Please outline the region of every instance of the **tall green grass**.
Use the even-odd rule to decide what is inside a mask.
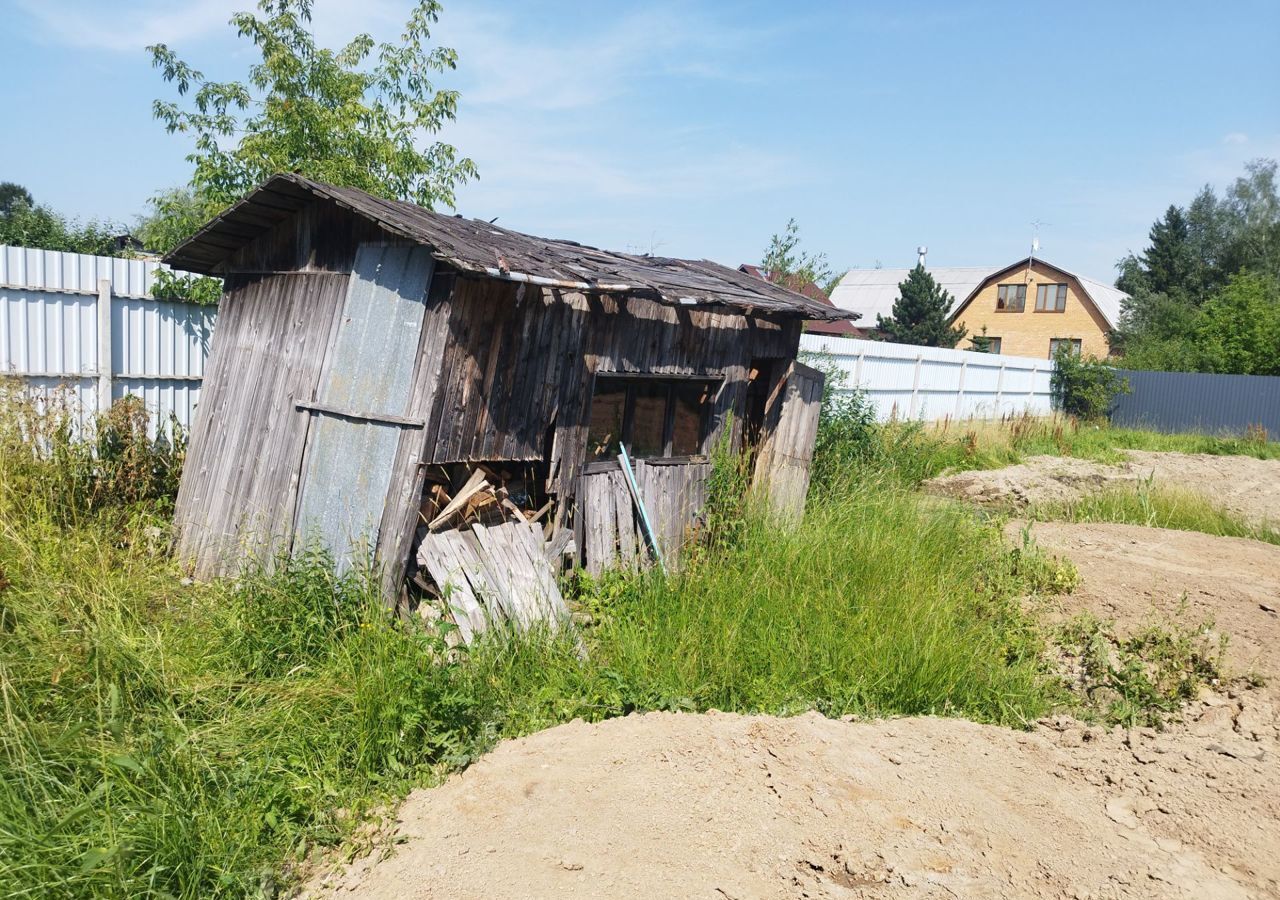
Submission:
[[[594,719],[648,709],[885,714],[941,713],[1019,726],[1043,713],[1061,695],[1045,664],[1041,631],[1016,598],[1062,584],[1052,565],[1029,548],[1007,549],[996,530],[959,507],[923,500],[909,488],[922,472],[911,448],[921,433],[886,429],[825,443],[806,521],[788,532],[742,499],[740,471],[718,468],[706,542],[680,573],[579,578],[570,593],[584,626],[576,631],[495,634],[463,654],[447,652],[441,633],[387,614],[370,573],[336,578],[323,556],[304,556],[230,583],[190,584],[167,554],[167,518],[179,446],[153,444],[136,428],[116,431],[125,441],[90,452],[56,430],[33,450],[31,425],[11,425],[0,409],[0,894],[18,897],[233,897],[273,895],[313,850],[348,838],[367,812],[468,762],[496,740],[578,717]]]
[[[1073,501],[1043,504],[1029,508],[1027,515],[1031,519],[1130,524],[1151,527],[1200,532],[1217,536],[1242,537],[1280,545],[1280,532],[1268,525],[1252,523],[1214,503],[1209,497],[1191,490],[1155,485],[1148,480],[1131,489],[1110,489],[1085,496]]]

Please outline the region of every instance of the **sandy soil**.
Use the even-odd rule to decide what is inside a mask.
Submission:
[[[924,486],[930,492],[982,504],[1023,508],[1029,504],[1072,500],[1091,492],[1112,487],[1131,487],[1150,477],[1153,484],[1179,487],[1204,493],[1220,505],[1258,524],[1280,525],[1280,460],[1260,460],[1248,457],[1137,451],[1127,451],[1127,461],[1114,466],[1068,457],[1042,456],[1028,458],[1024,463],[995,470],[958,473],[933,479]]]
[[[1280,547],[1245,540],[1127,526],[1039,523],[1032,532],[1039,545],[1076,562],[1083,584],[1058,604],[1062,616],[1086,609],[1115,620],[1121,629],[1142,627],[1155,616],[1213,620],[1229,638],[1228,666],[1265,677],[1263,688],[1235,682],[1221,694],[1205,691],[1167,731],[1092,727],[1065,717],[1043,721],[1029,733],[953,720],[918,718],[861,722],[830,721],[813,714],[787,719],[725,715],[648,714],[594,724],[572,723],[503,745],[445,785],[413,794],[399,810],[396,827],[371,855],[313,879],[307,895],[318,898],[795,898],[913,897],[1190,898],[1280,897]],[[1219,457],[1187,457],[1163,471],[1218,464]],[[1244,491],[1234,496],[1243,508],[1252,501]],[[1246,470],[1258,461],[1235,459]]]

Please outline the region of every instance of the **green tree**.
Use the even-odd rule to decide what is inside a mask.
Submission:
[[[29,207],[34,205],[34,201],[29,191],[23,186],[13,182],[0,182],[0,217],[7,217],[11,215],[17,205],[24,205]]]
[[[839,280],[839,276],[833,272],[824,253],[811,254],[800,249],[799,229],[795,219],[790,218],[782,233],[773,235],[759,266],[769,280],[799,290],[811,282],[829,294]]]
[[[1129,392],[1128,382],[1110,365],[1093,357],[1083,358],[1067,344],[1060,344],[1053,357],[1054,366],[1051,378],[1051,402],[1054,408],[1069,416],[1086,421],[1098,421],[1108,418],[1117,395]]]
[[[984,323],[980,333],[975,334],[970,337],[971,351],[978,352],[987,353],[991,352],[992,340],[987,333],[987,327]]]
[[[188,186],[165,190],[151,199],[151,213],[138,217],[133,233],[147,250],[163,254],[167,253],[196,231],[210,215],[210,208]]]
[[[1242,340],[1254,333],[1253,319],[1265,320],[1269,306],[1243,303],[1241,291],[1257,293],[1257,288],[1231,288],[1236,279],[1248,272],[1266,279],[1280,279],[1280,193],[1277,189],[1277,163],[1273,160],[1254,160],[1220,197],[1210,186],[1204,187],[1184,210],[1172,205],[1151,229],[1149,246],[1139,255],[1130,254],[1120,261],[1117,285],[1130,295],[1123,305],[1121,322],[1112,335],[1112,347],[1123,355],[1127,367],[1190,371],[1246,371],[1232,366],[1245,365],[1251,354],[1220,349],[1241,344],[1228,338],[1225,323],[1233,320]],[[1253,320],[1241,318],[1247,304]],[[1211,315],[1206,310],[1211,302],[1215,307]],[[1205,328],[1214,330],[1210,341]]]
[[[1203,371],[1258,375],[1280,375],[1280,281],[1271,276],[1248,273],[1234,276],[1229,283],[1203,306],[1195,326],[1195,340],[1199,348],[1198,365]]]
[[[899,295],[894,304],[892,317],[877,316],[877,327],[886,340],[908,344],[937,347],[953,348],[967,333],[963,327],[952,327],[947,320],[953,301],[952,295],[940,286],[922,265],[918,264],[899,285]]]
[[[124,231],[123,227],[107,222],[91,221],[84,223],[65,217],[44,205],[33,205],[27,201],[30,195],[23,189],[21,194],[13,195],[11,206],[0,214],[0,244],[49,250],[100,255],[118,256],[123,254],[116,244],[116,236]]]
[[[153,112],[170,133],[189,135],[195,146],[187,158],[194,166],[188,190],[169,190],[153,198],[154,218],[148,229],[163,250],[191,234],[198,224],[244,196],[255,185],[278,172],[295,172],[309,177],[427,206],[453,206],[456,187],[477,174],[472,160],[460,157],[452,145],[438,141],[422,146],[422,134],[435,134],[456,115],[458,93],[433,86],[432,75],[456,68],[455,50],[427,45],[441,7],[435,0],[420,0],[413,9],[399,42],[376,44],[368,34],[359,34],[338,51],[318,47],[310,30],[312,0],[260,0],[257,13],[237,13],[230,24],[251,43],[257,56],[244,81],[212,82],[163,43],[148,47],[154,65],[190,104],[156,100]]]

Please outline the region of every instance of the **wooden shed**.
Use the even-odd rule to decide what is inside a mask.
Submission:
[[[177,503],[177,552],[199,578],[234,573],[250,558],[265,562],[314,542],[332,553],[340,568],[376,559],[390,598],[409,585],[442,595],[516,591],[512,578],[544,583],[546,572],[523,572],[525,557],[583,565],[594,571],[661,553],[672,561],[699,523],[712,447],[721,439],[758,446],[756,478],[781,510],[793,515],[803,508],[822,376],[795,361],[802,321],[842,315],[841,311],[716,263],[600,251],[568,241],[543,239],[292,175],[278,175],[213,221],[165,258],[174,267],[224,278],[225,289]],[[526,612],[494,601],[486,610],[522,620]]]

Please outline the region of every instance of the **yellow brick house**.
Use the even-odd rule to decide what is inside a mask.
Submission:
[[[1103,357],[1110,353],[1107,337],[1118,320],[1125,295],[1122,291],[1040,260],[1027,258],[988,275],[957,305],[951,314],[951,321],[967,328],[969,337],[960,346],[967,346],[971,337],[985,332],[991,343],[991,352],[1020,356],[1049,358],[1060,343],[1066,343],[1082,354]]]
[[[972,349],[971,338],[981,333],[984,326],[991,341],[990,352],[1024,357],[1051,358],[1054,348],[1062,341],[1084,354],[1105,357],[1110,353],[1107,337],[1118,321],[1126,294],[1116,288],[1037,258],[1028,257],[998,270],[987,267],[927,267],[933,278],[955,298],[949,320],[964,326],[969,333],[957,349]],[[845,274],[830,296],[833,305],[860,314],[859,327],[874,331],[877,315],[891,316],[899,285],[908,276],[910,269],[854,269]]]

